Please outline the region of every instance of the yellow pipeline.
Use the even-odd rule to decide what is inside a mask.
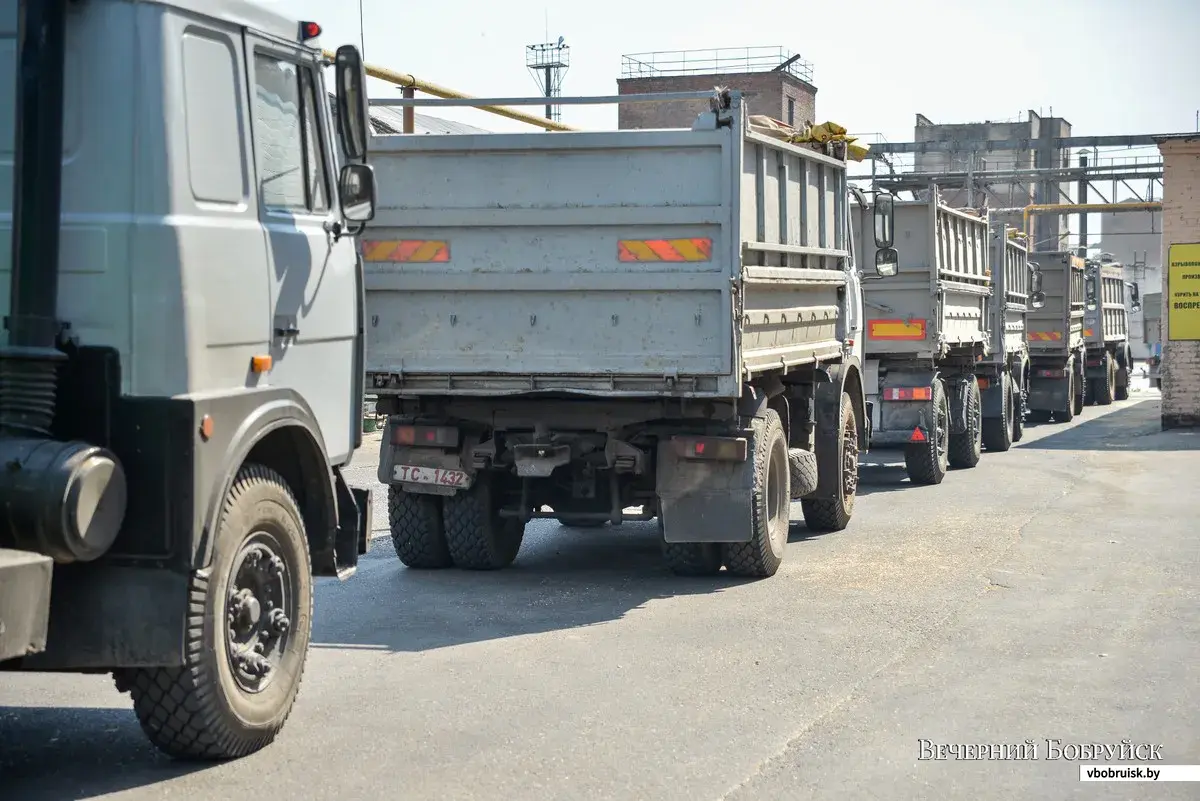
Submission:
[[[1142,211],[1162,211],[1162,202],[1134,202],[1132,203],[1098,203],[1076,204],[1033,204],[1025,206],[1023,210],[1023,228],[1027,241],[1033,242],[1030,230],[1030,217],[1034,214],[1055,213]]]
[[[473,96],[433,83],[422,80],[410,74],[397,72],[383,67],[367,64],[365,70],[367,75],[406,88],[410,88],[441,98],[464,99],[474,99]],[[548,130],[563,131],[575,131],[580,129],[515,109],[502,106],[487,105],[476,107],[481,110]],[[323,50],[324,57],[331,61],[335,59],[335,52]]]

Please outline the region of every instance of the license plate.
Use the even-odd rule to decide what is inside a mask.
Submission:
[[[394,465],[393,478],[397,482],[435,485],[449,487],[466,487],[468,483],[468,474],[461,470],[448,469],[406,465]]]

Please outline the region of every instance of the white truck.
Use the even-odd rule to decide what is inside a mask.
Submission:
[[[1005,227],[970,212],[945,206],[933,187],[929,199],[887,202],[893,206],[898,272],[895,278],[865,285],[866,322],[865,326],[866,390],[872,417],[872,439],[876,444],[903,446],[909,480],[917,484],[939,485],[950,467],[972,468],[980,461],[983,447],[1002,452],[1021,436],[1021,414],[1025,370],[1024,319],[1039,279],[1024,247],[1008,239]],[[861,243],[864,222],[858,214],[854,215],[856,239]],[[879,248],[864,248],[867,256],[880,254]]]
[[[1129,398],[1133,361],[1130,340],[1129,321],[1132,314],[1141,310],[1138,284],[1124,280],[1124,266],[1107,254],[1103,254],[1097,259],[1088,261],[1085,276],[1085,311],[1083,335],[1086,343],[1086,371],[1085,404],[1110,405],[1116,400],[1125,400]]]
[[[314,574],[345,578],[353,572],[370,534],[370,492],[349,488],[341,471],[361,442],[363,298],[355,235],[374,213],[373,172],[365,162],[368,125],[363,65],[353,46],[337,51],[338,125],[330,116],[315,23],[303,23],[246,0],[1,1],[0,32],[11,43],[0,76],[9,88],[0,127],[9,132],[10,167],[0,172],[3,225],[13,247],[0,255],[0,301],[5,317],[0,363],[0,670],[114,673],[118,688],[130,692],[143,730],[159,749],[181,758],[218,759],[247,755],[270,743],[285,723],[299,688],[310,639]]]
[[[497,569],[514,561],[529,520],[549,516],[571,526],[600,526],[657,517],[666,564],[678,574],[773,575],[784,557],[791,499],[799,499],[809,528],[840,531],[852,518],[858,477],[857,458],[869,443],[861,375],[861,288],[849,238],[845,143],[828,143],[821,153],[751,126],[738,93],[717,92],[692,129],[374,137],[370,145],[380,192],[380,215],[363,244],[367,275],[367,385],[389,417],[381,448],[379,479],[389,485],[390,523],[397,556],[411,568]],[[662,99],[703,98],[706,93],[675,93]]]

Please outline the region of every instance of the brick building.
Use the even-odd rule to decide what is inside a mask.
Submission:
[[[1169,322],[1172,291],[1172,271],[1168,261],[1172,245],[1200,244],[1200,133],[1192,135],[1163,136],[1157,142],[1163,157],[1164,185],[1162,220],[1162,262],[1164,266],[1163,313],[1164,326],[1162,362],[1162,427],[1166,429],[1200,425],[1200,331],[1171,331]],[[1173,340],[1171,336],[1186,336],[1195,338]]]
[[[622,56],[622,76],[618,81],[618,95],[712,90],[717,85],[754,94],[745,100],[750,113],[766,115],[792,125],[801,126],[815,122],[815,97],[817,90],[812,81],[812,65],[782,48],[774,47],[732,48],[703,51],[683,51],[648,53]],[[618,125],[619,129],[689,128],[697,115],[709,109],[706,100],[619,104]]]

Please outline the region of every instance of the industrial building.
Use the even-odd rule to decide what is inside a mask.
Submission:
[[[746,103],[750,114],[766,115],[794,126],[812,125],[816,120],[815,103],[817,89],[813,82],[813,65],[781,47],[749,47],[683,51],[665,51],[622,56],[622,75],[618,82],[618,95],[697,91],[710,91],[718,85],[747,93]],[[697,115],[709,109],[706,100],[619,103],[618,129],[690,128]]]
[[[1162,263],[1167,267],[1163,289],[1162,427],[1166,429],[1200,426],[1200,304],[1190,309],[1186,293],[1196,291],[1200,280],[1184,276],[1200,274],[1200,207],[1200,133],[1156,137],[1163,160]],[[1194,297],[1189,303],[1200,303],[1200,297]]]
[[[1105,212],[1100,215],[1101,235],[1099,251],[1110,254],[1126,268],[1126,279],[1138,283],[1142,295],[1162,292],[1162,226],[1161,211],[1138,211],[1133,212]],[[1136,360],[1149,357],[1149,347],[1137,332],[1131,342],[1131,349]],[[1136,332],[1143,331],[1143,310],[1130,314],[1130,330]],[[1125,198],[1122,203],[1141,202],[1135,198]]]

